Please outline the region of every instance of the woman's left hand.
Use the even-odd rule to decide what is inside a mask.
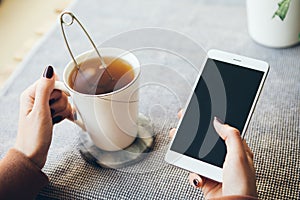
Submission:
[[[45,69],[42,77],[32,85],[27,88],[21,95],[20,100],[20,105],[19,122],[17,138],[15,148],[23,153],[33,161],[39,168],[43,168],[45,164],[52,137],[53,125],[61,121],[66,118],[73,120],[72,108],[68,101],[67,96],[59,90],[54,90],[55,76],[54,69],[50,66]]]

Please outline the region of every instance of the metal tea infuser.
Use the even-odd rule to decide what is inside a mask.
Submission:
[[[89,41],[92,45],[100,60],[101,64],[101,65],[104,69],[104,70],[109,76],[111,81],[115,81],[113,77],[107,68],[107,66],[103,58],[100,54],[95,44],[86,30],[80,22],[74,15],[72,12],[66,11],[62,13],[60,17],[60,22],[61,28],[65,43],[74,63],[78,70],[80,70],[80,68],[73,54],[68,42],[65,32],[64,25],[69,26],[71,26],[75,20],[83,31],[87,37]],[[64,20],[64,16],[67,15],[70,17],[70,21],[68,22]]]

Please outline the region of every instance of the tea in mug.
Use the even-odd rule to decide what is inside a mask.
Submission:
[[[129,63],[124,60],[120,58],[110,57],[103,57],[104,61],[107,64],[106,69],[102,66],[99,58],[88,59],[78,65],[79,67],[75,67],[70,74],[68,82],[70,87],[76,91],[80,93],[92,95],[96,95],[109,93],[120,89],[124,87],[130,83],[134,78],[134,71],[132,67]]]

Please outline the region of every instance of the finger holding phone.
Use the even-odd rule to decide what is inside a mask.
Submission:
[[[225,196],[242,195],[252,197],[257,197],[256,183],[255,172],[253,161],[253,154],[246,142],[247,141],[241,139],[240,134],[238,130],[228,125],[221,122],[216,117],[214,120],[214,125],[215,129],[221,138],[225,141],[227,149],[227,153],[223,167],[223,184],[210,179],[206,178],[195,173],[189,173],[189,182],[193,187],[197,188],[201,188],[204,194],[205,198],[209,199],[219,197]],[[176,129],[171,129],[169,135],[172,139],[176,130]],[[182,110],[177,114],[180,119],[182,116]]]

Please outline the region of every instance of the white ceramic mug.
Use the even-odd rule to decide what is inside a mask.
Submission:
[[[113,48],[104,48],[98,50],[103,57],[107,56],[117,58],[121,58],[132,66],[134,74],[134,78],[131,82],[120,89],[112,92],[98,95],[92,95],[80,93],[71,88],[68,82],[70,74],[75,67],[74,61],[70,61],[64,69],[63,78],[63,82],[57,81],[55,83],[55,88],[63,91],[67,94],[71,96],[78,117],[74,122],[80,126],[83,130],[87,132],[95,145],[101,149],[108,151],[115,151],[123,149],[130,145],[135,139],[137,135],[138,102],[139,98],[138,89],[139,89],[140,69],[140,64],[137,58],[131,53],[124,50]],[[83,53],[75,58],[77,63],[79,64],[85,60],[97,57],[97,55],[94,50]]]

